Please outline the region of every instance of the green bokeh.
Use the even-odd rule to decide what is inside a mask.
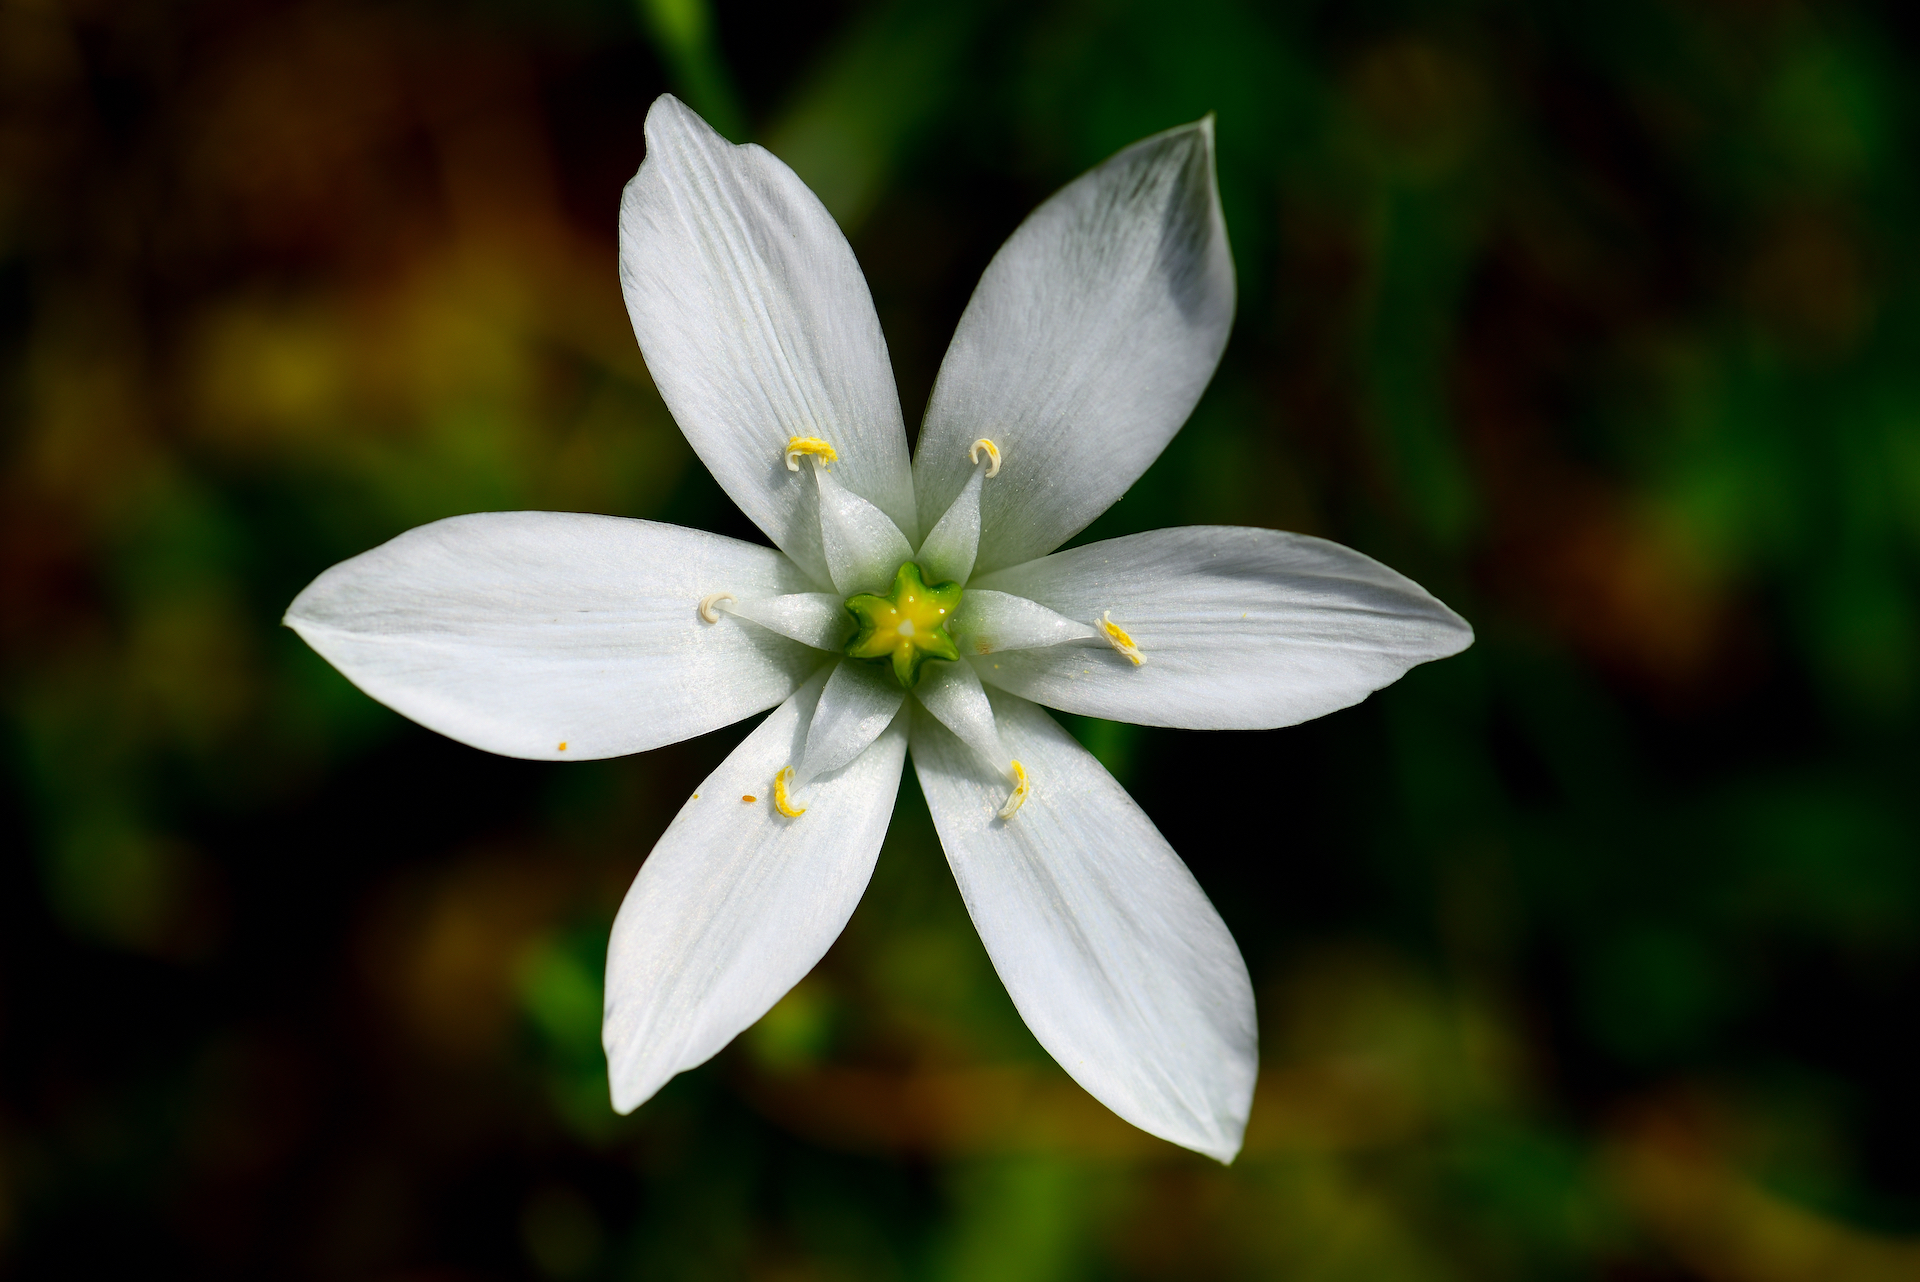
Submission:
[[[248,10],[0,4],[0,493],[6,881],[0,888],[0,1272],[348,1277],[1642,1279],[1870,1281],[1920,1276],[1920,1055],[1910,1030],[1920,971],[1920,326],[1914,28],[1893,6],[1683,3],[848,2],[814,9],[672,0],[359,7],[322,0]],[[1221,372],[1166,454],[1077,543],[1178,524],[1266,525],[1338,539],[1410,574],[1474,622],[1475,647],[1323,721],[1261,734],[1200,735],[1061,717],[1179,848],[1239,939],[1259,992],[1263,1076],[1245,1153],[1227,1169],[1139,1135],[1088,1100],[1027,1032],[971,926],[910,771],[868,895],[821,967],[741,1039],[627,1118],[611,1112],[598,1033],[611,919],[646,850],[743,730],[620,761],[547,766],[489,758],[422,732],[361,694],[277,623],[313,575],[420,522],[519,507],[610,512],[754,537],[678,434],[633,343],[618,293],[615,218],[649,101],[665,90],[790,163],[838,219],[868,275],[912,426],[977,273],[1035,202],[1135,138],[1214,112],[1240,305]]]

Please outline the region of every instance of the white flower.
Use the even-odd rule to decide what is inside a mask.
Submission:
[[[642,752],[775,708],[688,800],[643,865],[612,928],[603,1028],[615,1107],[628,1112],[753,1023],[814,966],[843,928],[872,873],[909,748],[949,863],[998,973],[1035,1036],[1080,1084],[1131,1124],[1226,1162],[1238,1151],[1256,1077],[1252,986],[1233,939],[1189,872],[1130,796],[1036,704],[1099,717],[1183,728],[1252,729],[1289,725],[1356,703],[1413,666],[1466,648],[1469,627],[1414,583],[1358,553],[1312,537],[1224,526],[1160,531],[1048,554],[1113,503],[1166,446],[1214,373],[1235,310],[1232,265],[1214,180],[1211,120],[1144,139],[1066,187],[1028,217],[992,261],[966,309],[938,377],[912,467],[886,350],[864,278],[831,215],[787,167],[759,146],[731,146],[674,98],[661,97],[646,120],[647,154],[621,205],[621,278],[636,334],[666,404],[714,477],[780,550],[643,520],[537,512],[470,514],[418,528],[324,573],[291,605],[286,621],[365,692],[421,723],[474,747],[517,757],[563,761]],[[850,597],[893,589],[894,599],[859,602],[865,653],[902,652],[896,667],[847,657]],[[909,561],[952,588],[924,593],[900,570]]]

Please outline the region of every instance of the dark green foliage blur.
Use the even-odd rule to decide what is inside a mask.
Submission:
[[[1920,252],[1920,24],[1906,8],[1768,0],[1395,3],[733,3],[0,0],[0,1262],[23,1277],[1535,1280],[1897,1282],[1920,1273]],[[653,517],[758,539],[696,462],[651,387],[617,292],[614,217],[651,98],[666,89],[790,162],[838,216],[870,278],[911,424],[978,272],[1027,209],[1136,137],[1214,112],[1241,308],[1221,373],[1168,453],[1082,540],[1181,523],[1255,524],[1331,536],[1411,574],[1475,623],[1476,646],[1322,722],[1264,734],[1185,734],[1069,719],[1186,857],[1239,940],[1259,988],[1263,1071],[1244,1154],[1227,1169],[1131,1130],[1079,1091],[1023,1029],[967,921],[910,773],[868,897],[822,967],[730,1049],[625,1119],[610,1112],[598,1039],[600,972],[610,917],[655,836],[746,727],[628,760],[555,767],[488,757],[421,730],[362,696],[277,622],[312,575],[421,521],[519,506]]]

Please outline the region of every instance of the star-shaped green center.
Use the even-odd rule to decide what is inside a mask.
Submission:
[[[923,663],[930,658],[955,661],[960,657],[946,624],[962,598],[962,587],[954,582],[926,585],[919,565],[908,561],[897,569],[889,595],[855,594],[845,603],[859,626],[844,652],[854,659],[890,660],[894,675],[903,687],[910,690],[917,684]]]

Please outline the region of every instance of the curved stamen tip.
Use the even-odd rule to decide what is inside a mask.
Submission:
[[[1008,773],[1014,785],[1013,789],[1006,802],[997,813],[999,818],[1003,820],[1011,819],[1027,800],[1031,785],[1028,774],[1022,763],[1017,760],[1010,761]]]
[[[705,596],[699,601],[698,612],[702,620],[713,625],[720,620],[715,608],[724,602],[729,605],[736,603],[736,598],[730,592],[720,591]]]
[[[980,452],[984,450],[988,456],[989,462],[984,474],[986,478],[992,478],[998,475],[1002,461],[1002,455],[995,442],[985,437],[975,441],[968,449],[969,463],[978,464]]]
[[[774,804],[779,813],[790,818],[796,818],[806,813],[806,808],[794,806],[789,789],[789,782],[794,772],[794,767],[789,765],[778,771],[774,777],[772,792]]]
[[[1126,656],[1136,666],[1144,665],[1144,657],[1139,648],[1128,633],[1110,619],[1110,611],[1105,611],[1096,625],[1113,649]]]
[[[829,443],[819,437],[790,437],[785,453],[785,463],[788,471],[799,471],[799,458],[804,455],[813,457],[822,466],[837,460],[837,453]]]

